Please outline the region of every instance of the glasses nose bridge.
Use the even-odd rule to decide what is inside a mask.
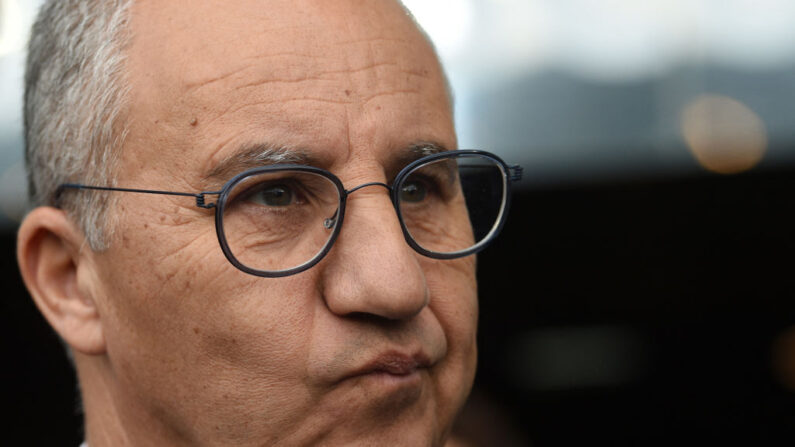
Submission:
[[[346,196],[366,187],[375,186],[381,186],[387,189],[391,194],[392,190],[392,187],[382,182],[368,182],[354,187],[345,191]]]
[[[373,186],[381,186],[387,189],[390,194],[390,200],[391,198],[392,187],[382,182],[369,182],[362,184],[358,185],[350,189],[343,189],[344,195],[342,200],[347,200],[347,197],[354,192],[366,187]],[[329,229],[333,227],[337,222],[339,210],[336,210],[334,215],[328,218],[324,219],[323,224],[325,228]]]

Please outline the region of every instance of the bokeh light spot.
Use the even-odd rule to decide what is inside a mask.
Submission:
[[[791,326],[778,335],[776,339],[773,341],[771,350],[772,372],[779,383],[785,388],[791,391],[795,392],[795,326]]]
[[[681,115],[681,127],[683,136],[691,152],[700,165],[710,171],[722,174],[732,174],[742,172],[752,168],[762,159],[767,147],[767,135],[765,126],[756,113],[735,99],[718,95],[701,95],[685,106]]]

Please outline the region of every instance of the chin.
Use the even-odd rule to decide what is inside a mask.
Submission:
[[[394,423],[378,427],[356,427],[356,423],[351,423],[347,430],[331,433],[329,437],[318,441],[317,445],[344,446],[415,447],[430,447],[443,446],[449,430],[438,432],[432,421],[427,420],[412,424]]]
[[[324,408],[321,429],[314,432],[310,439],[304,438],[298,444],[338,446],[409,446],[413,447],[432,446],[443,446],[450,430],[457,406],[452,404],[442,405],[436,400],[438,391],[432,387],[428,381],[417,381],[410,378],[397,380],[390,377],[363,377],[351,382],[346,393],[336,395],[334,404]]]

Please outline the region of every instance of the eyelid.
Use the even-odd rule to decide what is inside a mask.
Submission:
[[[264,181],[256,181],[249,185],[244,185],[242,186],[236,185],[234,189],[234,193],[227,198],[227,207],[233,206],[241,201],[243,201],[255,194],[270,186],[276,185],[280,183],[284,184],[289,182],[284,181],[284,178],[278,178],[276,179],[271,179]],[[300,198],[295,191],[297,189],[289,185],[286,185],[291,189],[293,196],[293,200],[299,203]]]
[[[430,194],[435,194],[445,200],[454,196],[454,188],[452,188],[454,181],[448,176],[440,174],[436,172],[427,173],[423,172],[415,172],[404,180],[402,186],[414,179],[421,181],[427,185],[428,185]]]
[[[457,178],[457,170],[455,167],[451,167],[449,162],[445,160],[441,161],[433,162],[418,168],[411,173],[408,178],[417,175],[436,179],[441,184],[445,184],[450,185],[454,184]]]
[[[252,194],[270,190],[277,187],[282,187],[290,191],[293,197],[297,197],[295,193],[296,190],[303,189],[292,184],[295,182],[286,181],[288,182],[280,181],[269,181],[254,185],[245,192],[246,195],[250,195]]]

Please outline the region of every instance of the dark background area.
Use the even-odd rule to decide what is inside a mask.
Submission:
[[[790,445],[795,436],[795,395],[786,388],[795,381],[787,362],[795,356],[792,270],[795,169],[781,168],[729,176],[707,174],[643,180],[536,187],[515,192],[510,218],[499,240],[479,257],[481,310],[479,371],[471,405],[464,414],[461,432],[486,445],[529,444],[538,446],[597,445],[679,445],[707,441],[712,444]],[[74,376],[57,339],[35,309],[21,284],[15,262],[15,235],[3,232],[0,242],[4,295],[1,306],[2,399],[8,412],[3,419],[3,445],[77,445],[81,438]]]

